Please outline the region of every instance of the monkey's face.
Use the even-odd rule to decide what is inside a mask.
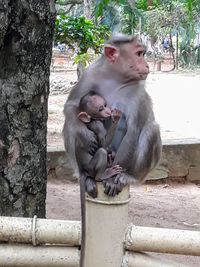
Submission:
[[[106,102],[104,98],[100,96],[96,95],[92,96],[91,96],[87,106],[88,108],[87,113],[94,119],[98,119],[102,120],[109,119],[111,116],[111,109],[108,107]]]
[[[149,74],[149,67],[144,57],[146,51],[144,46],[138,42],[132,42],[134,43],[125,44],[121,49],[121,51],[119,55],[119,63],[121,67],[121,70],[126,78],[129,80],[144,80],[146,79],[148,74]]]
[[[139,41],[135,40],[135,41],[118,46],[109,46],[105,47],[105,56],[111,67],[117,75],[119,77],[125,82],[130,81],[144,80],[146,79],[149,72],[149,67],[144,57],[146,50],[145,48]]]

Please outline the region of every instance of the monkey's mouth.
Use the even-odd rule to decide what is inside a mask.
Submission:
[[[140,73],[139,76],[141,80],[142,78],[142,80],[146,79],[149,73],[150,72],[146,73]]]

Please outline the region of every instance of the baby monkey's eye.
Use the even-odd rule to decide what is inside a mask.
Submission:
[[[144,56],[145,55],[145,51],[138,51],[137,54],[139,57]]]
[[[99,112],[103,111],[104,107],[102,106],[100,107],[99,108]]]

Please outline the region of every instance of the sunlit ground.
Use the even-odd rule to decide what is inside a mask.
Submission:
[[[188,138],[186,139],[195,138],[200,138],[200,125],[199,121],[200,111],[200,75],[192,76],[188,74],[187,75],[177,74],[152,74],[148,76],[147,85],[147,90],[152,97],[156,119],[160,125],[163,139],[171,139]]]
[[[194,74],[192,72],[185,74],[161,73],[150,74],[146,83],[146,89],[152,98],[155,115],[157,121],[160,125],[162,137],[164,141],[180,139],[187,141],[187,139],[200,139],[200,124],[199,120],[200,114],[200,75]],[[48,144],[57,145],[62,144],[62,138],[59,136],[62,130],[64,119],[62,111],[67,95],[60,94],[58,95],[51,95],[49,98],[49,109],[48,132]],[[68,71],[60,73],[51,73],[51,79],[62,79],[71,81],[76,79],[76,72],[73,73]]]

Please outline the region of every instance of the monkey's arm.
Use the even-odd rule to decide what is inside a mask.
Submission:
[[[89,129],[95,133],[97,137],[99,145],[99,147],[104,147],[106,150],[111,143],[115,134],[115,132],[117,128],[117,122],[115,122],[110,119],[104,123],[108,124],[107,125],[108,130],[105,129],[104,124],[102,121],[97,120],[93,120],[89,123],[87,125],[88,129]]]
[[[124,137],[116,154],[113,164],[118,164],[128,171],[129,175],[131,175],[139,182],[143,181],[145,177],[157,164],[160,158],[162,149],[160,133],[158,124],[154,121],[146,124],[142,129],[136,144],[132,143],[134,132],[129,129]]]
[[[63,130],[64,143],[68,158],[71,162],[71,165],[75,172],[78,177],[79,175],[77,162],[76,155],[76,141],[78,137],[80,142],[86,147],[87,147],[87,152],[91,154],[93,154],[96,150],[98,146],[95,134],[86,127],[84,123],[81,123],[77,117],[76,106],[72,101],[67,101],[64,108],[65,121],[64,125]]]
[[[161,140],[160,133],[159,125],[154,121],[144,126],[139,137],[136,153],[136,158],[134,167],[132,164],[131,174],[132,173],[134,173],[139,182],[142,182],[145,178],[148,173],[157,165],[160,159],[162,151],[162,144]]]
[[[115,157],[113,165],[119,164],[125,171],[113,178],[111,178],[103,182],[105,189],[105,193],[110,196],[114,196],[120,192],[128,183],[138,183],[142,182],[148,173],[155,167],[159,160],[161,155],[161,150],[162,148],[160,134],[158,125],[154,122],[155,123],[148,124],[144,126],[139,137],[138,143],[136,144],[131,143],[133,133],[129,131],[124,137]]]
[[[112,141],[115,133],[116,127],[117,129],[117,124],[112,122],[111,123],[111,124],[107,131],[107,133],[105,137],[105,148],[108,148]]]
[[[88,129],[89,129],[95,133],[97,137],[98,141],[99,148],[100,147],[104,147],[105,149],[105,141],[107,132],[102,121],[98,120],[92,120],[91,122],[87,124]]]
[[[108,129],[107,134],[106,142],[106,146],[109,147],[109,150],[116,152],[123,138],[126,133],[127,129],[126,118],[124,114],[118,109],[114,109],[114,118],[110,119],[106,128]],[[108,121],[104,122],[107,123],[107,122]]]

